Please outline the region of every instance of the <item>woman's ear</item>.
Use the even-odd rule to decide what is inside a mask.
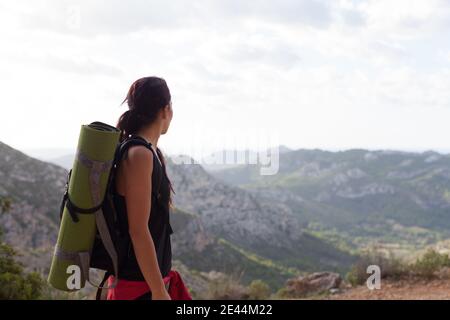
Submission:
[[[172,105],[168,104],[163,108],[162,113],[162,118],[164,119],[168,119],[170,118],[171,110],[171,106]]]

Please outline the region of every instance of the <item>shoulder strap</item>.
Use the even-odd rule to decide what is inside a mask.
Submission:
[[[145,147],[150,150],[154,153],[153,148],[151,148],[151,144],[146,141],[141,137],[137,136],[132,136],[132,137],[126,140],[121,143],[118,149],[117,160],[120,161],[124,155],[128,150],[131,146],[135,146],[140,145]]]
[[[147,142],[144,138],[141,137],[136,135],[132,135],[131,137],[121,143],[116,151],[115,162],[115,164],[118,164],[130,147],[139,145],[144,146],[150,150],[154,156],[158,159],[158,157],[152,147],[151,148],[152,144]],[[158,182],[157,190],[153,190],[152,194],[155,196],[157,201],[158,201],[158,194],[159,194],[162,182],[162,174],[164,174],[164,172],[162,172]]]

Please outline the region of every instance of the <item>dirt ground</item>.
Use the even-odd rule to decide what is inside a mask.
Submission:
[[[450,299],[450,279],[441,279],[429,280],[419,279],[417,280],[406,280],[392,281],[384,280],[381,284],[381,289],[377,290],[370,290],[365,286],[361,286],[354,288],[344,290],[340,293],[328,296],[327,299],[338,300],[445,300]]]

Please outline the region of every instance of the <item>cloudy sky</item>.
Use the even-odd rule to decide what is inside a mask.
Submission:
[[[279,0],[173,1],[104,0],[68,1],[56,0],[0,1],[0,66],[1,110],[0,141],[22,150],[38,148],[75,148],[80,126],[96,120],[114,124],[126,107],[120,105],[131,83],[139,77],[151,75],[161,76],[167,80],[173,96],[174,118],[169,133],[160,140],[160,146],[168,153],[202,154],[226,148],[265,147],[280,143],[292,148],[320,148],[334,150],[352,148],[450,151],[450,1],[424,0],[326,1]]]

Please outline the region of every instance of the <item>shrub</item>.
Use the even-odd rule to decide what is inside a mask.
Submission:
[[[391,255],[386,256],[378,252],[369,252],[361,257],[351,269],[346,276],[347,281],[353,286],[358,285],[364,284],[369,276],[367,272],[367,267],[370,265],[376,265],[380,267],[381,274],[381,278],[400,278],[408,274],[408,267],[405,263]]]
[[[240,284],[239,278],[234,275],[226,275],[224,274],[214,279],[210,280],[209,284],[208,289],[204,298],[210,300],[246,300],[249,298],[248,289]]]
[[[39,299],[41,296],[42,288],[44,283],[41,277],[38,273],[34,273],[25,274],[23,270],[23,266],[17,262],[14,259],[17,254],[14,249],[4,243],[0,243],[0,299],[4,300],[7,299],[13,299],[17,300],[22,299]]]
[[[446,254],[441,254],[436,251],[430,248],[424,255],[415,262],[412,267],[412,271],[417,275],[427,278],[431,278],[435,276],[435,273],[445,267],[450,267],[450,257]]]
[[[254,300],[263,300],[267,299],[270,295],[270,289],[269,287],[264,281],[260,280],[253,280],[248,287],[248,289],[249,299]]]
[[[22,299],[37,299],[41,297],[44,282],[39,274],[34,272],[28,274],[24,273],[23,266],[15,260],[17,253],[12,247],[2,242],[1,235],[1,228],[0,231],[0,300],[13,299],[17,300]],[[0,196],[0,214],[10,211],[11,206],[11,200]]]
[[[11,208],[11,199],[9,198],[4,197],[0,197],[0,213],[4,213],[9,211]]]
[[[359,261],[355,264],[347,275],[347,281],[352,285],[359,285],[364,283],[368,277],[366,270],[368,265],[378,265],[381,270],[381,278],[392,278],[396,279],[407,276],[413,276],[426,278],[428,279],[436,276],[436,273],[442,269],[450,266],[450,257],[446,254],[441,254],[430,248],[424,255],[411,264],[406,264],[392,256],[385,256],[376,253],[372,253],[362,256]]]
[[[291,298],[290,293],[287,287],[282,287],[271,297],[274,299],[289,299]]]

